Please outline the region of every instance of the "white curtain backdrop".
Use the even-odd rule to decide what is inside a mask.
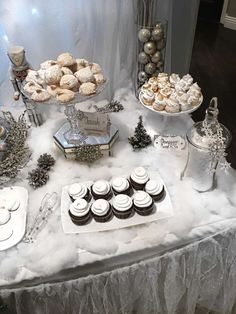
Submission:
[[[110,82],[107,95],[112,96],[116,88],[126,85],[132,77],[135,64],[135,58],[137,38],[135,20],[136,13],[135,6],[136,0],[57,0],[1,0],[0,7],[0,105],[11,103],[11,87],[8,77],[9,60],[6,54],[8,48],[13,45],[23,45],[26,51],[26,55],[33,68],[37,69],[42,61],[55,58],[62,52],[68,51],[79,57],[83,57],[101,64]],[[165,18],[168,22],[168,40],[166,56],[166,72],[177,71],[185,74],[188,70],[199,0],[156,0],[155,9],[158,18]]]

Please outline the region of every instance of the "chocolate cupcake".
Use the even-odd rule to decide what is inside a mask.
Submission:
[[[71,219],[73,223],[74,223],[77,225],[83,225],[87,224],[90,220],[91,218],[91,214],[88,202],[84,199],[77,199],[70,205],[69,214]]]
[[[110,185],[108,181],[100,180],[98,181],[97,181],[92,185],[91,190],[92,195],[95,200],[99,199],[103,199],[108,200],[112,197],[112,193]]]
[[[154,201],[158,201],[162,199],[165,193],[164,185],[160,182],[155,180],[150,180],[146,183],[145,190],[150,196],[151,196]]]
[[[80,198],[85,199],[88,203],[91,199],[91,195],[89,189],[83,184],[77,183],[73,183],[75,184],[70,185],[69,190],[68,192],[71,199],[73,201]]]
[[[144,216],[148,215],[152,213],[154,209],[154,202],[150,195],[147,193],[143,191],[138,191],[134,196],[134,208],[136,212],[140,215]]]
[[[114,215],[118,218],[123,219],[130,217],[132,215],[133,203],[132,199],[127,195],[123,194],[118,194],[120,195],[115,196],[112,207]]]
[[[116,177],[112,182],[112,189],[115,195],[121,194],[125,194],[129,196],[131,196],[133,194],[133,190],[131,185],[129,181],[125,178],[121,177]]]
[[[105,222],[109,221],[112,217],[112,212],[110,203],[107,200],[103,199],[98,199],[92,204],[91,209],[92,215],[96,222]]]
[[[149,179],[149,177],[146,171],[143,167],[136,167],[132,172],[130,178],[131,185],[132,185],[134,189],[139,190],[143,190],[145,186],[145,185]]]

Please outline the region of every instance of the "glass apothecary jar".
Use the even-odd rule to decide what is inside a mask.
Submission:
[[[186,136],[188,144],[188,153],[186,165],[181,176],[182,179],[187,178],[191,179],[193,188],[200,192],[204,192],[212,190],[216,187],[216,170],[219,163],[220,163],[224,166],[230,165],[225,160],[226,150],[231,141],[231,135],[228,129],[223,125],[218,122],[218,116],[219,112],[217,102],[217,98],[212,98],[209,106],[206,111],[205,119],[203,121],[195,123],[187,132]]]

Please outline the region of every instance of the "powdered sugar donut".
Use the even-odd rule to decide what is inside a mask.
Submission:
[[[58,91],[57,96],[56,96],[58,101],[62,103],[66,103],[74,99],[75,95],[76,94],[72,91],[67,89],[60,89],[62,90]]]
[[[56,85],[51,85],[47,86],[47,92],[51,95],[55,97],[56,97],[59,91],[61,91],[61,88]]]
[[[69,66],[75,65],[76,61],[72,55],[73,54],[71,54],[67,52],[65,53],[63,53],[58,56],[57,59],[58,64],[64,67]]]
[[[100,65],[96,63],[92,63],[91,66],[91,70],[93,74],[97,74],[101,72],[102,70]]]
[[[79,93],[81,93],[83,95],[91,95],[96,93],[96,86],[95,84],[90,82],[88,82],[81,84],[81,85],[79,89]]]
[[[46,101],[49,99],[50,99],[51,96],[46,90],[42,89],[39,89],[35,90],[31,96],[31,99],[37,102],[41,102]]]
[[[60,81],[60,87],[66,89],[78,89],[79,87],[79,83],[75,76],[73,75],[67,74],[69,75],[66,75],[62,76],[62,77]]]
[[[63,75],[69,75],[67,74],[73,75],[73,72],[71,71],[72,70],[67,67],[61,67],[61,72],[62,70]]]
[[[106,80],[102,73],[96,73],[98,74],[94,74],[95,81],[97,85],[99,85],[103,84]]]
[[[51,67],[52,66],[57,64],[57,62],[53,60],[48,60],[44,61],[44,62],[40,64],[40,68],[44,70],[45,70]]]
[[[45,80],[48,85],[55,85],[59,84],[60,81],[63,74],[59,65],[56,65],[52,66],[45,71]]]
[[[35,81],[37,84],[42,85],[44,84],[44,79],[40,77],[39,73],[36,71],[30,69],[29,71],[28,69],[28,73],[25,80],[27,81],[25,82]]]
[[[82,83],[90,82],[94,82],[95,80],[95,79],[90,67],[85,67],[74,73],[75,77]]]
[[[30,81],[26,83],[24,87],[24,90],[29,93],[32,94],[35,90],[43,88],[42,87],[42,86],[38,84],[34,81]]]

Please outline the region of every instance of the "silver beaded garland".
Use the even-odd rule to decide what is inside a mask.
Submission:
[[[152,63],[149,63],[145,65],[145,71],[146,73],[151,75],[155,73],[156,69],[156,64]]]
[[[147,42],[144,44],[144,49],[145,53],[149,54],[147,55],[152,55],[156,52],[157,48],[155,42],[151,41]]]
[[[155,28],[152,32],[152,39],[157,41],[163,38],[164,37],[164,33],[162,29],[163,28],[157,27],[159,28]]]
[[[153,56],[152,54],[151,60],[153,63],[157,63],[162,59],[162,55],[160,51],[157,51]]]
[[[141,29],[139,32],[138,37],[141,42],[146,42],[150,39],[151,35],[150,31],[147,29]]]
[[[146,82],[148,80],[148,76],[144,71],[140,71],[142,72],[139,72],[138,77],[139,81],[142,83]]]
[[[150,60],[150,57],[144,52],[140,52],[138,58],[139,63],[143,64],[147,64]]]
[[[165,47],[166,43],[164,38],[160,40],[157,42],[157,50],[161,50]]]

